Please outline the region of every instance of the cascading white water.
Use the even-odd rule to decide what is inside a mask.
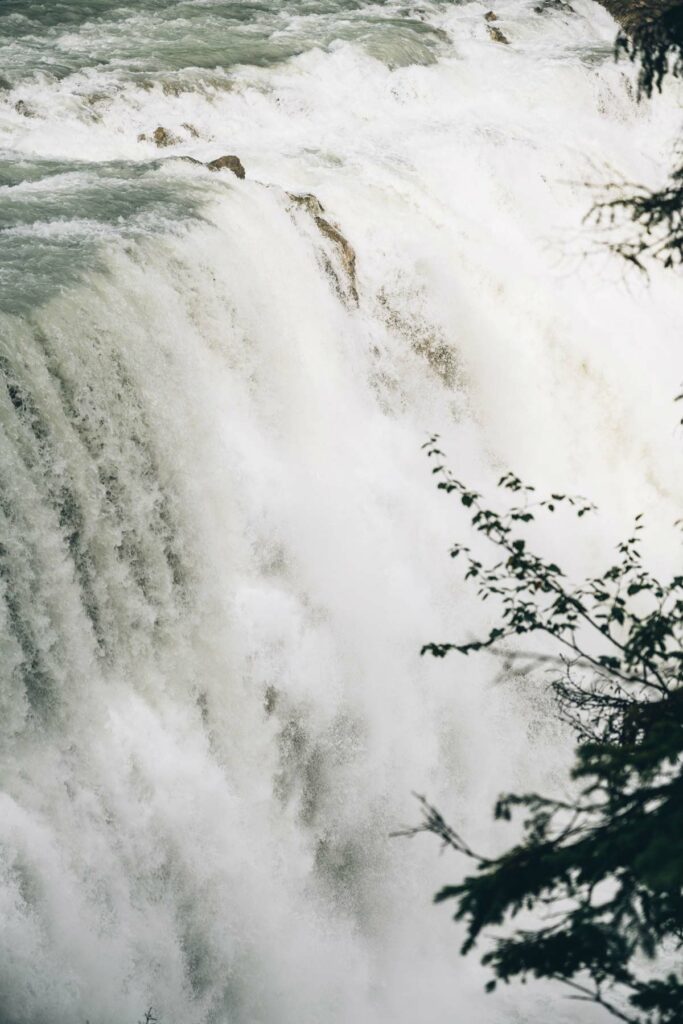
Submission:
[[[133,1024],[151,1004],[163,1024],[380,1024],[591,1021],[591,1010],[561,1003],[550,989],[483,995],[484,972],[458,955],[459,930],[428,900],[463,868],[429,843],[389,839],[389,832],[418,817],[411,791],[426,792],[483,847],[506,842],[489,809],[500,789],[559,784],[568,749],[542,698],[542,681],[492,685],[495,664],[420,659],[422,643],[472,633],[483,616],[446,554],[465,524],[434,488],[419,445],[437,429],[457,473],[481,487],[508,465],[540,485],[589,494],[604,510],[593,524],[542,537],[579,573],[608,551],[636,512],[647,512],[653,560],[663,559],[681,500],[681,448],[672,399],[682,375],[680,282],[663,271],[644,284],[607,257],[583,259],[594,238],[580,223],[591,202],[582,182],[624,176],[654,184],[665,171],[678,125],[674,93],[638,107],[630,90],[631,70],[611,62],[611,19],[588,0],[542,16],[517,0],[497,7],[509,47],[488,39],[483,4],[359,7],[336,3],[248,11],[238,4],[155,4],[132,10],[97,2],[70,22],[8,10],[0,44],[8,86],[0,96],[0,372],[0,576],[2,791],[0,798],[0,1021],[11,1024]],[[359,302],[354,304],[340,252],[291,193],[314,193],[356,251]],[[247,180],[176,159],[207,159],[238,152]],[[137,138],[159,124],[179,137],[168,150]],[[223,37],[212,18],[241,18]]]

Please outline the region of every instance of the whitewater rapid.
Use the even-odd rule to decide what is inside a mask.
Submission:
[[[435,489],[420,445],[436,429],[457,475],[483,488],[509,467],[540,486],[587,494],[603,509],[591,526],[562,523],[539,538],[578,574],[609,552],[636,513],[646,512],[654,565],[667,567],[671,526],[681,509],[681,439],[673,400],[682,377],[680,278],[656,267],[646,283],[606,255],[582,220],[592,201],[584,183],[624,178],[655,185],[664,180],[681,119],[675,91],[638,106],[630,68],[612,62],[613,22],[591,0],[577,0],[573,15],[510,0],[496,6],[509,46],[488,37],[484,5],[158,3],[31,6],[10,2],[0,9],[0,623],[0,1023],[8,1024],[135,1024],[150,1005],[162,1024],[531,1024],[592,1021],[592,1012],[540,987],[483,995],[484,971],[458,954],[460,931],[430,897],[463,869],[428,840],[390,840],[389,833],[418,819],[412,791],[425,792],[479,847],[500,848],[506,837],[490,819],[500,789],[560,785],[570,743],[554,724],[541,681],[498,679],[494,662],[420,659],[422,643],[468,635],[488,622],[446,554],[465,523]],[[313,193],[356,254],[357,304],[339,250],[290,195]],[[240,155],[247,179],[196,165],[227,153]],[[161,124],[179,140],[163,150],[140,138]]]

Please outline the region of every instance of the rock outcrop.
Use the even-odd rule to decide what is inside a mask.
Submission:
[[[22,99],[19,99],[14,106],[15,111],[21,115],[28,118],[32,118],[36,116],[36,113],[34,109]]]
[[[548,14],[553,12],[557,12],[569,14],[576,14],[575,10],[567,0],[542,0],[542,2],[534,7],[535,14]]]
[[[245,168],[238,157],[233,155],[229,155],[218,158],[207,163],[189,155],[184,154],[170,158],[181,160],[188,163],[205,168],[213,172],[221,171],[225,169],[229,170],[240,179],[244,179],[246,176]]]
[[[488,24],[488,33],[491,39],[496,42],[507,45],[510,43],[508,39],[499,27],[493,24]]]
[[[326,217],[324,208],[316,196],[310,193],[286,193],[293,205],[306,211],[312,218],[320,234],[331,243],[332,250],[339,261],[345,281],[341,280],[332,262],[326,254],[323,258],[324,268],[333,281],[340,296],[356,305],[359,301],[356,272],[356,256],[355,251],[338,226]]]
[[[138,135],[138,141],[153,141],[157,147],[162,148],[178,144],[181,140],[166,128],[162,126],[158,126],[150,136],[145,133]]]
[[[236,155],[224,155],[206,164],[210,171],[219,171],[224,169],[228,169],[240,179],[244,179],[246,175],[245,169],[240,160]]]

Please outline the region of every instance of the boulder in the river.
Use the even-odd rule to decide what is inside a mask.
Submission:
[[[138,141],[153,141],[157,147],[162,148],[178,144],[181,140],[166,128],[162,126],[158,126],[150,136],[145,133],[138,134]]]
[[[35,110],[28,104],[23,99],[19,99],[14,106],[15,111],[24,117],[31,118],[36,116]]]
[[[570,14],[575,14],[574,9],[567,0],[542,0],[542,2],[534,7],[535,14],[544,14],[554,12],[560,12]]]
[[[487,22],[494,22],[498,20],[498,17],[494,11],[490,10],[483,16]]]
[[[211,161],[206,165],[210,171],[219,171],[224,169],[228,169],[240,179],[244,179],[246,175],[245,169],[240,159],[235,155],[225,155]]]
[[[490,24],[487,26],[490,38],[495,42],[507,45],[510,42],[503,32],[495,25]]]
[[[180,141],[178,137],[162,126],[158,126],[155,130],[152,137],[156,145],[161,148],[177,144]]]

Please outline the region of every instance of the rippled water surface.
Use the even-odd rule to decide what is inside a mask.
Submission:
[[[328,3],[317,0],[263,4],[233,0],[174,2],[146,0],[140,3],[58,4],[5,3],[0,18],[0,57],[11,85],[38,71],[59,78],[84,68],[113,69],[131,76],[180,70],[190,67],[210,69],[243,63],[268,65],[336,40],[359,40],[381,51],[392,52],[396,63],[435,60],[434,52],[444,37],[437,27],[428,24],[425,9],[393,4]]]

